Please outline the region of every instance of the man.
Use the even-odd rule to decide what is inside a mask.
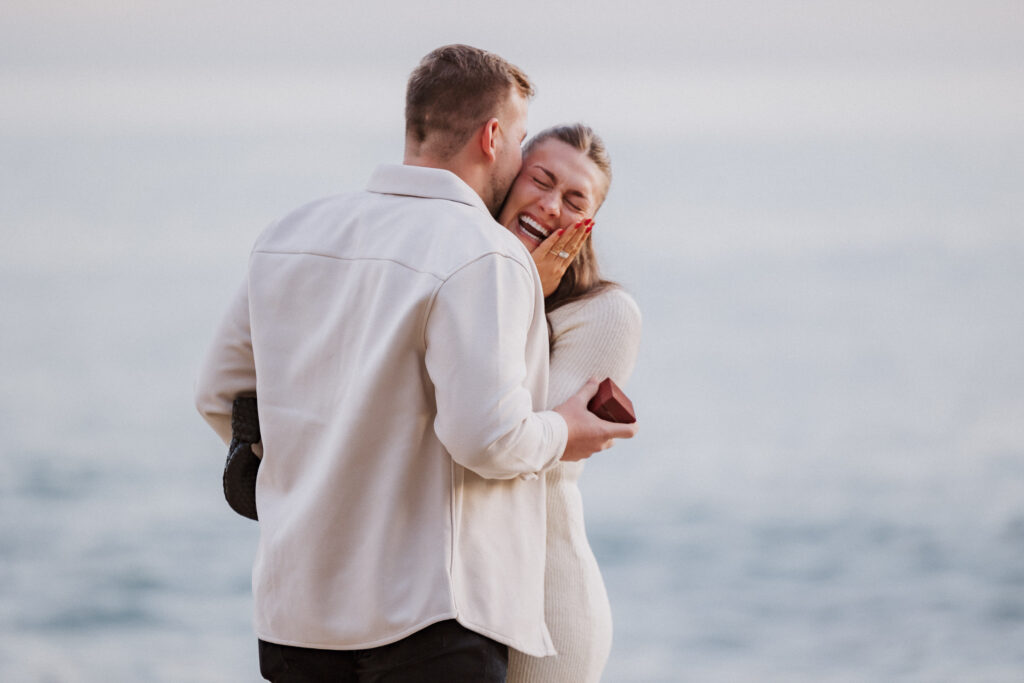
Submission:
[[[607,424],[585,411],[596,388],[595,381],[554,411],[545,411],[548,345],[541,286],[530,256],[517,239],[492,219],[520,165],[531,84],[521,71],[494,54],[455,44],[428,54],[410,77],[407,91],[405,164],[378,167],[366,191],[323,200],[299,209],[263,232],[252,249],[248,277],[217,334],[197,383],[197,407],[224,440],[229,441],[231,402],[237,395],[259,394],[263,455],[257,487],[261,537],[252,577],[262,674],[271,681],[504,681],[508,646],[539,657],[554,652],[543,621],[544,487],[538,475],[560,459],[580,459],[634,433],[634,426]]]

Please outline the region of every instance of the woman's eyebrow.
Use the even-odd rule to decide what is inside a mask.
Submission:
[[[549,181],[553,184],[557,182],[557,177],[547,169],[538,164],[534,166],[540,171],[546,175]]]

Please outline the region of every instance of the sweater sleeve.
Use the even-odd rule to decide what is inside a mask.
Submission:
[[[554,333],[550,371],[549,408],[560,404],[575,393],[590,378],[602,379],[609,376],[620,387],[625,387],[636,363],[641,335],[641,314],[633,298],[620,288],[614,288],[589,299],[567,305],[551,314]]]

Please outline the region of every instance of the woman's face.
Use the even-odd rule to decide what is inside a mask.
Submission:
[[[531,253],[550,234],[594,215],[604,189],[605,179],[595,163],[582,152],[555,138],[550,138],[536,145],[524,159],[521,171],[514,181],[497,221],[514,233]]]

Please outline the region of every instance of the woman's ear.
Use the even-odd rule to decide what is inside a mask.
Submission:
[[[482,153],[490,162],[496,160],[497,154],[497,139],[500,130],[500,126],[497,118],[490,118],[484,125],[481,131],[479,140]]]

